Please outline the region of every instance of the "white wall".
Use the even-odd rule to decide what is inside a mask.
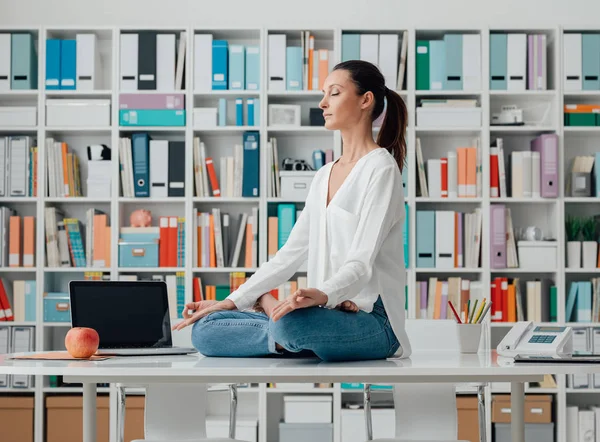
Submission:
[[[232,26],[293,28],[304,27],[375,27],[386,28],[416,27],[497,26],[501,27],[568,26],[600,27],[600,1],[596,0],[323,0],[0,0],[0,26],[13,25],[57,26],[64,25],[92,26],[97,25],[142,25],[146,26],[175,24],[208,27]]]

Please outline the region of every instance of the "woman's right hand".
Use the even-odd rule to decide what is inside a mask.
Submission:
[[[344,301],[336,307],[338,309],[342,311],[354,312],[358,312],[359,310],[358,306],[352,301],[346,300],[348,301]]]
[[[182,313],[184,320],[178,324],[175,325],[171,328],[178,331],[194,323],[205,316],[213,312],[223,310],[234,310],[238,307],[230,300],[226,299],[222,301],[209,300],[205,301],[193,302],[186,304]],[[189,310],[193,310],[193,314],[189,314]]]

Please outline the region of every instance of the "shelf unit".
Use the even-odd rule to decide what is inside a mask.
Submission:
[[[566,213],[590,212],[600,207],[600,198],[572,198],[565,195],[565,166],[559,170],[559,197],[555,199],[489,198],[489,145],[497,137],[505,137],[527,149],[529,140],[538,133],[555,132],[559,138],[559,163],[565,165],[569,140],[585,140],[588,145],[595,140],[600,128],[562,127],[562,109],[565,102],[600,100],[600,91],[563,92],[563,33],[573,31],[598,31],[593,29],[564,29],[560,26],[532,29],[505,27],[491,28],[483,27],[435,29],[401,27],[397,29],[301,28],[292,29],[250,28],[204,28],[184,26],[156,27],[133,26],[129,27],[42,27],[20,28],[3,27],[0,31],[29,30],[35,34],[38,54],[38,91],[0,91],[0,105],[19,103],[35,104],[38,109],[38,126],[0,128],[0,135],[29,134],[37,137],[39,149],[38,198],[1,198],[0,203],[16,208],[19,214],[36,215],[36,266],[32,268],[1,268],[0,275],[8,279],[35,279],[37,283],[37,321],[7,325],[36,325],[36,350],[60,349],[69,324],[43,322],[43,291],[65,289],[67,280],[83,277],[83,271],[103,271],[116,279],[122,274],[168,274],[184,270],[186,299],[191,299],[193,275],[202,275],[209,282],[226,282],[231,271],[255,272],[255,268],[194,268],[191,253],[187,253],[183,268],[120,268],[118,262],[119,227],[127,225],[128,215],[137,208],[151,209],[155,217],[174,212],[190,221],[195,208],[210,208],[216,205],[226,210],[248,211],[253,207],[259,208],[258,263],[267,260],[267,219],[269,208],[285,200],[265,196],[267,183],[265,146],[268,138],[275,135],[280,143],[280,157],[294,156],[311,162],[311,151],[317,147],[334,149],[334,159],[342,153],[341,134],[318,127],[291,128],[270,126],[266,120],[269,103],[296,103],[317,108],[322,93],[313,91],[268,92],[267,87],[267,38],[269,34],[283,32],[288,36],[288,45],[300,43],[299,30],[308,29],[317,37],[315,47],[331,49],[335,62],[340,61],[343,32],[400,34],[406,29],[408,37],[407,73],[404,91],[398,91],[409,108],[408,145],[408,187],[406,198],[409,208],[409,267],[407,271],[408,292],[413,295],[418,277],[460,275],[481,280],[485,294],[489,292],[491,275],[519,275],[525,279],[541,272],[527,269],[489,269],[489,210],[492,203],[504,203],[517,210],[527,211],[533,224],[550,213],[553,218],[549,225],[558,242],[558,266],[543,273],[551,276],[558,289],[558,320],[564,323],[567,280],[598,274],[600,269],[565,269],[564,221]],[[144,29],[187,33],[185,91],[186,102],[187,122],[186,127],[119,127],[119,34]],[[181,198],[141,199],[122,197],[120,192],[118,148],[120,136],[146,130],[156,138],[184,140],[187,145],[186,196]],[[482,209],[482,268],[415,269],[416,255],[415,210],[424,206],[442,209],[472,210],[475,206]],[[260,196],[256,198],[208,198],[195,196],[190,147],[196,135],[207,141],[207,147],[230,145],[232,140],[240,140],[242,132],[251,129],[260,130]],[[110,214],[112,259],[110,268],[48,268],[45,263],[44,208],[49,205],[61,206],[67,213],[82,219],[86,208],[98,207]],[[417,37],[437,36],[452,31],[474,33],[481,35],[481,89],[476,91],[416,91],[415,44]],[[482,195],[476,198],[437,199],[416,197],[415,139],[421,138],[425,152],[429,140],[437,141],[435,156],[442,151],[438,144],[449,139],[447,149],[455,149],[457,140],[479,136],[482,156]],[[50,198],[46,196],[46,153],[43,141],[49,134],[65,140],[81,159],[84,146],[92,142],[103,142],[113,149],[111,198]],[[213,33],[216,38],[260,45],[261,82],[259,91],[194,91],[192,70],[194,65],[194,33]],[[549,91],[492,91],[489,87],[489,37],[492,32],[544,32],[548,37],[548,69]],[[72,37],[78,32],[96,32],[104,64],[104,80],[101,89],[93,91],[46,91],[43,86],[45,75],[45,43],[47,37]],[[240,401],[243,409],[251,409],[259,422],[259,442],[277,441],[277,423],[268,412],[273,396],[294,393],[328,394],[334,397],[334,441],[341,441],[341,409],[343,398],[357,392],[344,389],[338,384],[326,389],[268,389],[265,384],[246,390]],[[414,126],[417,99],[423,97],[475,97],[481,102],[482,127],[438,128],[421,128]],[[112,107],[110,127],[48,127],[44,124],[46,98],[110,98]],[[258,97],[260,101],[260,127],[221,127],[205,130],[193,129],[193,107],[221,98]],[[489,126],[493,104],[508,102],[525,105],[529,103],[548,104],[553,107],[548,121],[522,127]],[[556,442],[566,442],[566,405],[583,393],[595,394],[599,389],[581,390],[567,388],[565,376],[557,376],[557,389],[526,388],[527,392],[552,393],[555,398]],[[35,395],[35,442],[42,442],[44,434],[44,396],[53,393],[79,393],[81,388],[49,388],[45,377],[37,376],[34,387],[27,390],[3,389],[0,394],[21,392]],[[485,344],[494,349],[511,324],[492,323],[485,329]],[[507,391],[503,386],[487,387],[487,438],[491,440],[491,393]],[[192,251],[192,223],[186,222],[186,251]],[[570,324],[588,328],[600,324]],[[414,298],[409,298],[409,318]],[[291,201],[301,208],[303,201]],[[158,91],[139,91],[150,94]]]

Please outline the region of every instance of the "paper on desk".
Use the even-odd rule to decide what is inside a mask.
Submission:
[[[102,356],[94,355],[89,358],[76,358],[72,356],[66,351],[53,351],[55,352],[37,353],[24,355],[12,356],[7,359],[30,360],[76,360],[87,361],[99,361],[112,358],[114,356]]]

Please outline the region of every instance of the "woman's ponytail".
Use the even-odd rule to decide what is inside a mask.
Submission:
[[[387,149],[395,158],[401,171],[402,171],[405,163],[407,150],[406,139],[406,132],[408,113],[406,105],[401,96],[386,87],[385,90],[385,95],[387,102],[386,114],[376,140],[378,145]]]

